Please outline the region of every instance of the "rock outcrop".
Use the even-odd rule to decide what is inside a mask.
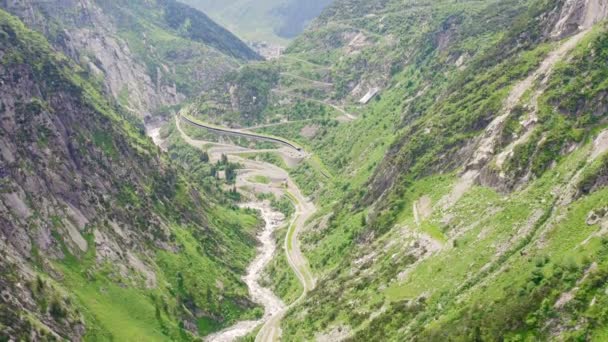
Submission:
[[[183,37],[185,45],[160,52],[167,49],[154,41],[153,32],[136,25],[137,20],[146,21],[158,31],[166,31],[167,36],[179,41],[180,35],[172,26],[180,23],[163,19],[152,19],[136,5],[149,6],[151,11],[166,11],[165,7],[174,6],[172,1],[144,3],[137,1],[131,3],[84,0],[34,1],[28,0],[1,0],[0,7],[21,18],[28,26],[44,34],[54,46],[99,78],[106,87],[106,91],[137,116],[143,117],[164,106],[180,104],[191,91],[200,91],[227,72],[238,65],[237,59],[259,58],[235,37],[224,32],[201,13],[191,9],[189,15],[208,24],[208,32],[197,32],[207,40],[196,41],[196,37]],[[222,44],[215,46],[215,41],[227,39],[225,51]],[[193,61],[201,62],[195,72]],[[180,70],[180,65],[189,71]]]
[[[550,34],[552,38],[560,39],[578,32],[581,30],[587,29],[604,19],[608,16],[608,1],[604,0],[565,0],[561,9],[557,20]]]

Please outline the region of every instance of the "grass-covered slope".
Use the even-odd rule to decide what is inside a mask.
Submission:
[[[316,156],[290,171],[304,192],[316,199],[320,209],[303,234],[303,247],[320,281],[304,303],[290,310],[283,324],[283,334],[294,340],[320,339],[369,341],[404,340],[498,340],[605,339],[606,322],[601,304],[605,299],[606,167],[606,86],[604,2],[597,8],[582,2],[524,1],[344,1],[336,1],[288,50],[280,60],[255,65],[255,73],[238,71],[221,98],[209,93],[190,108],[206,119],[226,124],[250,126],[257,131],[288,138],[312,150]],[[373,88],[380,91],[367,105],[357,102]],[[240,116],[242,108],[255,108],[254,115]],[[340,109],[357,116],[349,121]],[[228,110],[216,111],[214,105]]]
[[[65,339],[70,340],[194,340],[239,319],[257,317],[262,313],[248,298],[247,288],[239,277],[254,254],[255,232],[260,223],[254,214],[231,206],[202,159],[190,160],[188,164],[199,169],[194,174],[172,164],[132,121],[131,116],[103,96],[95,78],[49,45],[43,36],[28,29],[16,18],[0,10],[0,246],[0,259],[2,294],[0,298],[0,339],[27,340]],[[193,157],[182,151],[178,161]]]
[[[404,98],[401,102],[402,110],[414,99],[424,94],[437,93],[452,74],[465,67],[501,39],[506,27],[526,8],[526,2],[519,1],[499,2],[492,1],[436,2],[385,1],[379,4],[336,1],[315,21],[313,26],[294,41],[280,59],[235,71],[236,75],[225,78],[220,87],[214,88],[198,101],[196,110],[205,118],[228,124],[252,125],[292,121],[315,120],[345,121],[365,112],[367,106],[359,102],[367,95],[377,94],[375,98],[382,97],[385,90],[394,92],[395,87],[400,87]],[[521,43],[533,40],[540,33],[529,30]],[[254,115],[245,115],[251,108],[255,108]]]
[[[604,340],[606,323],[601,303],[605,300],[606,180],[605,172],[606,128],[605,54],[607,31],[603,23],[564,35],[551,32],[560,19],[576,21],[560,2],[476,2],[474,11],[464,10],[474,3],[446,2],[404,4],[402,15],[426,13],[430,26],[416,26],[419,36],[408,50],[390,49],[388,56],[403,63],[377,99],[367,106],[355,122],[335,127],[322,127],[309,144],[335,173],[338,177],[320,192],[319,201],[326,204],[303,237],[311,264],[321,278],[316,291],[302,304],[288,313],[282,332],[296,340],[322,338],[363,341],[412,340]],[[319,20],[319,28],[308,31],[289,51],[305,46],[300,57],[323,40],[307,38],[331,33],[325,27],[348,20],[360,25],[377,16],[359,14],[373,12],[386,14],[383,27],[391,27],[387,18],[399,8],[397,2],[340,1]],[[336,69],[320,55],[314,62]],[[366,61],[388,55],[369,52]],[[285,132],[303,138],[298,127]],[[322,45],[326,52],[335,51],[336,46]]]
[[[191,7],[174,0],[160,0],[152,2],[136,1],[117,1],[110,5],[100,1],[100,6],[116,11],[128,12],[131,18],[125,18],[121,20],[126,20],[139,17],[145,19],[158,27],[183,38],[194,41],[199,42],[216,49],[226,55],[242,60],[256,60],[260,57],[254,52],[244,43],[227,30],[210,19],[202,12]],[[121,14],[115,14],[116,17]]]
[[[465,1],[337,0],[278,60],[260,62],[220,75],[214,85],[185,109],[190,115],[212,123],[242,127],[296,142],[313,155],[289,171],[304,193],[314,199],[319,209],[301,235],[301,245],[318,280],[318,287],[287,313],[281,327],[285,340],[427,341],[516,340],[605,340],[608,209],[607,53],[606,1],[493,0]],[[231,203],[213,175],[224,165],[208,165],[208,158],[176,140],[174,127],[169,127],[169,156],[186,170],[174,168],[95,90],[95,80],[49,49],[42,39],[8,17],[2,27],[4,80],[2,154],[2,222],[7,240],[2,284],[26,298],[2,297],[4,326],[19,326],[14,334],[31,329],[55,331],[69,338],[105,338],[109,329],[116,339],[187,339],[219,328],[239,318],[261,314],[247,299],[238,277],[253,252],[251,248],[256,219],[250,214],[226,207]],[[288,302],[296,298],[298,287],[281,254],[268,268],[266,282]],[[146,11],[145,21],[127,20],[150,2],[117,3],[128,23],[157,23],[167,12]],[[155,41],[167,35],[131,28],[120,32],[133,41]],[[191,20],[177,21],[179,39],[192,39]],[[137,51],[144,58],[155,58],[156,49]],[[277,157],[269,153],[258,157],[276,163]],[[376,94],[370,101],[358,101],[371,92]],[[31,315],[19,316],[24,307]]]

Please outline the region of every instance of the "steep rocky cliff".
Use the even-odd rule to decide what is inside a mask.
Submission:
[[[0,3],[0,7],[19,17],[30,27],[42,32],[55,47],[97,76],[111,95],[137,115],[144,116],[162,107],[178,104],[188,96],[199,93],[226,72],[238,66],[240,62],[260,58],[233,35],[213,22],[202,13],[172,0],[152,1],[97,1],[93,0],[79,1],[73,0],[51,1],[5,0]]]
[[[257,313],[239,276],[252,255],[256,218],[239,210],[217,205],[223,197],[202,191],[184,171],[173,166],[143,134],[141,128],[130,123],[124,110],[105,98],[92,75],[49,45],[44,37],[28,29],[17,19],[0,10],[0,267],[2,271],[0,302],[0,339],[46,340],[54,336],[59,339],[80,340],[84,338],[130,340],[134,338],[147,340],[192,339],[227,324],[241,316],[252,317]]]

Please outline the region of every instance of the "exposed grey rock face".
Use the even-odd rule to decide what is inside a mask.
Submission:
[[[38,319],[47,332],[61,339],[79,341],[86,332],[80,316],[48,282],[34,276],[43,272],[28,270],[35,263],[48,275],[58,281],[65,275],[53,263],[69,255],[79,259],[92,250],[100,264],[110,262],[120,270],[123,284],[143,284],[148,287],[156,287],[151,245],[176,250],[176,245],[170,240],[167,225],[152,208],[153,198],[146,193],[144,186],[170,186],[176,171],[165,163],[155,147],[143,143],[136,146],[128,132],[135,132],[134,128],[126,124],[109,102],[88,82],[86,73],[66,57],[55,55],[40,35],[21,32],[11,26],[0,23],[0,57],[11,53],[15,58],[2,60],[0,64],[0,275],[0,303],[4,322],[10,321],[15,332],[30,330],[30,316]],[[36,293],[42,292],[48,297],[56,300],[55,312],[47,313],[45,306],[36,301]],[[136,209],[129,199],[120,203],[120,195],[126,189],[133,193],[139,203]],[[203,226],[207,218],[201,209],[190,217]],[[38,330],[32,329],[31,340],[41,340]],[[13,336],[11,331],[2,331],[0,337]],[[30,40],[21,41],[26,34]]]
[[[47,36],[56,35],[55,44],[68,56],[87,65],[93,73],[97,74],[103,79],[109,93],[118,98],[122,91],[128,94],[130,110],[135,113],[144,114],[163,105],[174,105],[183,99],[183,95],[177,93],[175,85],[162,85],[151,79],[143,65],[137,61],[124,40],[118,37],[115,25],[92,0],[64,0],[49,2],[22,0],[6,0],[0,5],[8,11],[22,19],[27,25],[42,32]],[[55,23],[64,24],[64,27],[55,27]]]
[[[103,79],[108,92],[116,98],[123,92],[128,93],[129,100],[128,105],[133,112],[144,114],[160,106],[177,104],[182,99],[184,95],[178,94],[174,84],[166,86],[159,84],[148,75],[144,65],[136,60],[125,41],[118,37],[116,27],[113,22],[93,0],[64,0],[47,2],[24,0],[4,0],[0,4],[3,8],[22,19],[27,25],[42,32],[48,37],[55,35],[54,44],[71,58],[84,64],[94,73]]]
[[[189,318],[198,310],[210,311],[217,322],[226,319],[216,307],[207,306],[208,300],[221,296],[234,299],[236,305],[251,310],[254,304],[238,289],[240,280],[232,265],[225,274],[210,275],[211,279],[231,285],[220,289],[211,284],[205,298],[179,298],[166,288],[169,270],[159,257],[161,253],[172,259],[188,253],[176,230],[187,226],[197,250],[194,254],[215,264],[207,269],[217,271],[228,265],[246,264],[246,255],[238,262],[226,261],[234,255],[223,230],[228,224],[208,220],[216,194],[201,192],[185,172],[175,166],[144,134],[142,124],[132,122],[133,117],[105,93],[114,83],[127,82],[141,71],[137,66],[127,68],[120,56],[127,56],[129,50],[119,38],[103,35],[105,29],[95,30],[89,25],[91,13],[68,15],[83,25],[79,31],[60,30],[50,35],[67,44],[52,46],[42,35],[27,28],[20,20],[0,9],[0,275],[0,340],[60,340],[81,341],[85,334],[103,330],[104,339],[111,339],[106,327],[95,315],[83,311],[89,304],[81,297],[80,286],[92,286],[100,296],[111,293],[113,287],[132,290],[133,295],[162,292],[179,307],[188,306],[170,315],[176,323]],[[242,251],[246,243],[253,246],[254,236],[244,231],[229,241],[239,244],[234,250]],[[56,1],[52,10],[63,11],[57,4],[64,4],[79,13],[79,5],[88,6],[93,2]],[[33,23],[42,11],[32,12],[27,4],[39,4],[35,2],[10,2],[26,13],[35,13],[29,17]],[[96,48],[97,55],[75,49],[78,44]],[[102,82],[99,76],[117,75],[116,81]],[[58,46],[72,54],[72,59],[57,51]],[[51,22],[42,22],[51,32],[56,26]],[[98,77],[87,72],[87,68],[98,71]],[[211,55],[225,58],[217,50]],[[100,63],[99,58],[108,60],[110,64]],[[75,57],[91,59],[74,61]],[[151,102],[140,102],[144,107]]]
[[[184,51],[163,52],[165,58],[180,63],[188,64],[194,60],[205,60],[196,67],[188,67],[191,71],[186,75],[178,75],[174,65],[163,63],[159,65],[147,64],[141,56],[135,53],[123,36],[125,28],[120,26],[123,19],[117,18],[115,13],[109,13],[109,4],[94,0],[66,0],[44,1],[22,0],[0,0],[0,7],[17,16],[28,26],[44,34],[54,46],[102,80],[108,94],[110,94],[134,114],[143,117],[164,106],[170,106],[178,104],[185,99],[184,90],[179,90],[174,79],[185,78],[187,84],[195,84],[197,90],[204,90],[206,85],[210,84],[239,65],[235,59],[222,53],[216,49],[192,42],[192,47]],[[141,41],[146,54],[161,54],[149,41]]]

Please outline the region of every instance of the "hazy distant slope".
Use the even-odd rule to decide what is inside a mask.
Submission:
[[[308,22],[315,18],[333,0],[236,0],[229,4],[224,1],[216,0],[181,0],[183,2],[208,13],[210,16],[224,25],[244,39],[252,41],[266,40],[271,42],[280,43],[297,35],[302,32]]]

